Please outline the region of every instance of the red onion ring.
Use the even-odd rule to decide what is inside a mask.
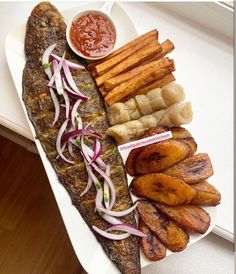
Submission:
[[[110,177],[101,169],[95,164],[94,163],[90,165],[106,180],[108,184],[111,191],[111,197],[110,208],[112,208],[115,202],[116,198],[116,193],[114,185]],[[109,215],[111,215],[110,213]]]
[[[62,68],[63,62],[63,61],[65,57],[65,52],[64,52],[62,57],[59,63],[56,72],[54,69],[54,73],[51,78],[48,84],[49,87],[53,86],[53,85],[58,74],[58,72],[59,74]],[[53,62],[55,61],[57,60],[53,60]]]
[[[71,113],[71,122],[74,129],[76,128],[75,122],[77,111],[77,110],[79,106],[82,101],[81,99],[78,99],[72,108]]]
[[[129,224],[116,224],[112,226],[105,230],[106,232],[115,231],[113,230],[118,231],[122,231],[127,232],[133,235],[135,235],[141,237],[146,237],[148,236],[135,227]]]
[[[63,160],[71,164],[74,164],[74,161],[71,161],[66,158],[63,154],[61,146],[61,142],[62,136],[64,132],[66,129],[67,125],[69,121],[69,119],[66,119],[59,130],[56,141],[56,148],[59,155]]]
[[[131,235],[129,233],[119,234],[112,234],[104,231],[95,226],[92,226],[92,227],[96,232],[104,237],[105,237],[112,240],[122,240],[127,238]]]
[[[76,130],[66,133],[62,136],[62,141],[64,142],[68,141],[68,139],[80,136],[90,136],[96,138],[101,138],[101,136],[100,135],[96,133],[92,133],[90,130],[86,129],[76,129]]]
[[[67,81],[69,85],[72,89],[74,91],[80,95],[83,96],[83,95],[78,88],[75,83],[69,68],[67,63],[66,63],[64,59],[63,64],[63,70]],[[56,61],[55,59],[54,61]]]
[[[62,81],[60,71],[58,69],[58,64],[56,60],[53,60],[53,66],[55,78],[56,89],[59,95],[62,95],[64,91],[62,85]]]
[[[66,92],[63,92],[63,96],[65,101],[66,111],[66,118],[68,119],[69,118],[70,106],[70,101],[68,96]]]
[[[108,215],[115,217],[120,217],[128,215],[130,213],[137,207],[138,203],[136,203],[136,204],[129,208],[125,210],[121,211],[114,211],[106,209],[103,207],[98,207],[98,211],[99,210],[103,212]]]
[[[88,98],[87,96],[83,95],[81,95],[73,91],[67,84],[64,78],[62,78],[62,80],[64,87],[66,91],[66,92],[75,97],[82,100],[87,100]]]
[[[86,68],[82,65],[74,63],[65,59],[65,61],[67,64],[69,68],[77,70],[78,69],[84,69]],[[57,55],[53,54],[50,54],[53,58],[59,62],[60,62],[62,58]]]
[[[42,65],[44,69],[44,71],[47,75],[49,79],[52,77],[52,73],[49,62],[49,58],[52,52],[55,48],[57,45],[56,43],[51,45],[44,51],[42,58]]]

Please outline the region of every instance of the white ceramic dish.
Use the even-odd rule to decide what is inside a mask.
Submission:
[[[118,273],[117,269],[108,258],[105,254],[99,243],[96,240],[93,234],[88,228],[77,210],[71,203],[70,197],[62,185],[58,181],[57,177],[41,146],[40,142],[36,139],[35,141],[56,200],[76,255],[86,271],[91,274],[109,274]],[[35,137],[35,131],[27,116],[27,113],[22,98],[22,73],[25,63],[24,47],[25,25],[23,25],[8,34],[5,45],[6,47],[6,55],[11,74],[26,117],[33,135]],[[117,28],[117,42],[116,47],[120,46],[137,36],[136,30],[128,16],[122,8],[116,2],[111,11],[111,16]],[[215,225],[216,217],[216,207],[206,207],[205,210],[211,215],[211,224],[207,232],[203,235],[191,235],[189,245],[190,245],[198,241],[209,233]],[[70,18],[78,12],[89,9],[98,9],[103,3],[99,2],[85,5],[75,8],[62,11],[62,13],[66,19]],[[153,262],[148,260],[141,254],[141,264],[143,267]],[[123,160],[127,158],[128,150],[126,153],[122,153]],[[168,251],[167,256],[173,252]],[[129,183],[131,179],[129,175],[128,179]]]
[[[110,15],[114,2],[105,2],[103,6],[99,9],[94,10],[96,9],[91,10],[81,11],[74,16],[73,19],[69,20],[68,25],[67,23],[66,35],[67,41],[70,47],[74,52],[74,53],[83,58],[87,60],[98,60],[103,58],[110,54],[113,49],[115,46],[117,38],[117,33],[116,26],[113,21]],[[75,48],[70,38],[70,32],[73,21],[77,19],[82,16],[88,15],[89,14],[95,14],[100,15],[108,19],[108,20],[112,25],[114,29],[115,35],[115,41],[111,50],[104,55],[91,57],[85,56],[79,51]]]

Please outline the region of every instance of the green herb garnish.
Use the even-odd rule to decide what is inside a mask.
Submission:
[[[64,102],[65,100],[64,101],[64,96],[63,95],[59,95],[59,102],[60,104]]]
[[[47,63],[42,65],[44,70],[45,69],[46,69],[50,67],[50,65],[51,64]]]
[[[101,189],[101,186],[99,182],[98,181],[95,185],[97,189]]]
[[[105,195],[104,196],[104,202],[108,203],[109,201],[108,197]]]
[[[81,142],[79,138],[77,138],[76,141],[77,146],[80,146],[81,144]]]

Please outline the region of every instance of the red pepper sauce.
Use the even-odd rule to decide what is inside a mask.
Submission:
[[[75,48],[85,56],[90,57],[96,57],[103,56],[109,53],[112,49],[115,43],[116,37],[116,33],[114,27],[108,18],[99,14],[91,13],[80,17],[73,21],[70,31],[70,38],[72,43]]]

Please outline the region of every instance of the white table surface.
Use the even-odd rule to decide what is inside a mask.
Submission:
[[[206,237],[183,252],[173,255],[158,263],[158,268],[154,264],[143,269],[144,274],[199,274],[233,274],[233,249],[232,244],[213,234]],[[15,96],[16,92],[9,72],[7,66],[4,50],[4,44],[5,38],[8,32],[25,22],[36,2],[0,2],[0,16],[1,20],[0,33],[0,70],[1,80],[0,103],[0,124],[30,139],[33,139],[23,113],[22,113],[20,104],[17,97]],[[155,27],[156,18],[160,17],[158,28],[167,30],[169,31],[161,36],[162,40],[166,38],[169,33],[169,39],[178,40],[171,31],[171,24],[180,24],[184,31],[190,32],[195,32],[196,37],[194,42],[199,42],[196,40],[204,38],[204,34],[200,29],[196,29],[191,25],[187,27],[179,22],[177,17],[170,16],[166,16],[166,10],[159,7],[157,11],[155,4],[150,5],[143,3],[122,3],[121,5],[126,9],[132,20],[135,24],[139,32],[142,33],[150,29],[150,24]],[[213,41],[219,46],[229,50],[229,59],[232,52],[232,47],[227,41],[223,42],[213,37]],[[63,9],[78,5],[80,3],[67,1],[69,2],[56,2],[57,8]],[[232,214],[224,217],[228,219],[229,226],[233,227]],[[177,75],[178,79],[184,79],[185,73],[180,70]],[[227,206],[233,206],[231,198]],[[191,101],[195,98],[189,98]],[[232,189],[230,185],[226,186]],[[200,73],[197,77],[201,77]],[[220,189],[222,193],[224,189]],[[227,133],[232,135],[232,132]],[[179,64],[178,60],[175,61]]]

